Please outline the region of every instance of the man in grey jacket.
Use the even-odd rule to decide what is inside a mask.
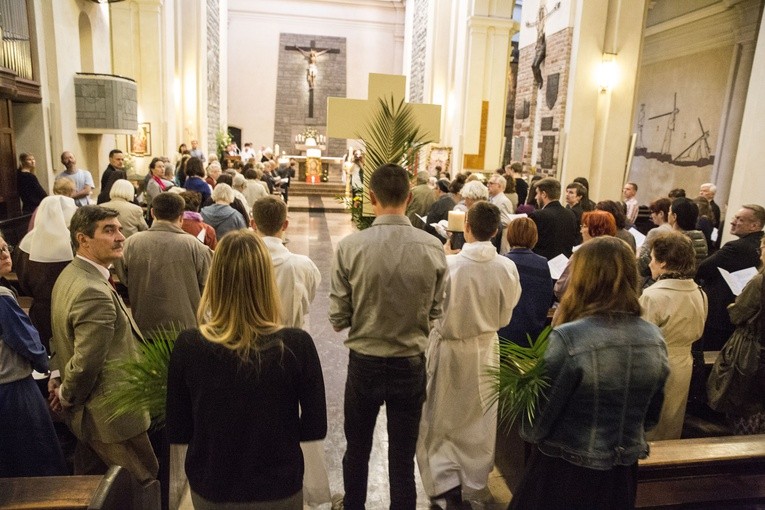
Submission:
[[[157,328],[176,325],[183,329],[196,326],[196,312],[212,259],[212,251],[193,236],[181,229],[185,202],[179,195],[172,193],[162,193],[153,200],[151,212],[154,222],[149,230],[136,233],[125,241],[123,257],[115,262],[115,269],[122,283],[127,286],[134,319],[143,333],[149,338]]]

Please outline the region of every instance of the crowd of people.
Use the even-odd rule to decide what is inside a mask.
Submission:
[[[498,342],[527,346],[553,320],[543,365],[550,382],[533,420],[524,419],[519,433],[536,446],[510,508],[631,508],[635,502],[638,460],[648,455],[647,441],[681,438],[687,406],[704,402],[703,350],[719,351],[739,327],[759,340],[763,270],[736,296],[720,274],[763,265],[765,208],[751,203],[732,214],[730,233],[738,238],[720,247],[722,220],[711,183],[702,185],[697,199],[660,197],[641,207],[636,183],[626,183],[621,200],[591,201],[588,181],[580,177],[565,187],[551,176],[527,181],[516,163],[489,175],[418,172],[412,185],[407,170],[392,164],[379,167],[368,178],[369,198],[376,217],[371,227],[341,239],[333,256],[329,286],[329,321],[337,332],[347,330],[348,366],[344,404],[343,508],[365,508],[370,454],[377,415],[386,405],[391,508],[416,508],[415,459],[433,509],[470,508],[469,500],[484,500],[495,451],[498,406],[485,374],[499,365]],[[143,484],[157,478],[159,464],[147,434],[151,418],[142,410],[114,419],[102,402],[115,376],[108,364],[137,357],[139,346],[164,327],[182,328],[170,358],[167,398],[167,437],[171,443],[189,444],[186,468],[195,508],[226,508],[227,503],[248,504],[247,508],[296,508],[330,501],[322,443],[328,427],[322,368],[312,337],[302,329],[322,276],[313,261],[286,249],[288,184],[296,168],[265,153],[225,171],[192,140],[190,151],[181,145],[175,166],[168,158],[153,158],[145,181],[128,182],[121,151],[111,150],[97,205],[91,203],[93,177],[66,151],[52,197],[34,186],[34,155],[22,154],[19,175],[24,174],[23,210],[33,214],[29,231],[12,257],[22,291],[35,299],[28,317],[20,308],[12,291],[0,286],[2,329],[0,352],[0,422],[14,440],[0,445],[0,477],[98,473],[111,463],[124,466]],[[765,433],[765,397],[752,390],[744,407],[726,411],[735,433]],[[64,421],[77,440],[72,469],[67,466],[52,421]],[[466,214],[462,230],[445,232],[435,225],[455,212]],[[11,272],[11,248],[0,238],[0,277]],[[32,370],[51,376],[44,392],[32,381]],[[553,279],[550,260],[567,258],[560,276]],[[112,275],[118,275],[131,309],[117,291]]]

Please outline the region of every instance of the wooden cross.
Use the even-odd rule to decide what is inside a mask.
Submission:
[[[369,73],[368,99],[353,99],[329,97],[327,108],[327,136],[331,137],[356,139],[368,137],[367,126],[377,110],[380,98],[386,99],[392,97],[396,105],[405,98],[406,84],[406,76]],[[424,138],[432,140],[436,143],[440,142],[441,132],[441,106],[432,104],[422,104],[408,103],[412,108],[414,117]],[[364,200],[364,215],[372,215],[371,210],[367,210],[368,202]],[[361,179],[365,184],[367,179]]]
[[[340,49],[326,48],[319,48],[315,46],[315,40],[311,40],[307,53],[301,46],[285,46],[285,50],[292,51],[298,51],[307,60],[308,64],[306,73],[306,77],[309,88],[309,106],[308,117],[312,119],[314,111],[314,89],[318,75],[317,58],[323,54],[332,53],[339,53]]]

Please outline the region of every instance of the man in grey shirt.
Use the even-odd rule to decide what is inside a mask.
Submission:
[[[446,275],[446,261],[442,245],[436,238],[412,226],[404,212],[411,198],[406,170],[390,163],[375,170],[370,180],[370,198],[376,217],[372,227],[340,240],[333,262],[330,298],[330,320],[337,332],[350,327],[346,343],[350,350],[344,409],[347,447],[343,460],[344,508],[350,510],[365,508],[369,458],[376,419],[381,405],[386,404],[389,439],[389,469],[391,508],[415,508],[414,457],[426,381],[424,352],[427,344],[431,320],[441,317]]]

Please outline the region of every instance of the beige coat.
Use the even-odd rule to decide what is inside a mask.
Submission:
[[[65,411],[65,420],[74,434],[82,441],[95,440],[108,443],[116,443],[135,437],[149,428],[149,414],[141,411],[109,421],[110,410],[102,405],[105,395],[116,382],[113,373],[105,369],[108,363],[118,360],[126,360],[137,356],[142,337],[120,297],[100,272],[85,260],[75,258],[63,271],[57,280],[52,293],[52,365],[61,371],[61,396],[74,406]]]
[[[100,205],[103,207],[114,209],[119,213],[118,219],[123,228],[122,233],[127,238],[139,231],[145,231],[149,228],[144,217],[143,210],[140,206],[129,202],[123,199],[113,199]]]
[[[691,279],[666,279],[658,281],[646,289],[640,298],[640,303],[643,310],[643,318],[659,327],[667,345],[670,372],[665,385],[665,397],[658,425],[647,434],[647,440],[679,439],[681,435],[688,395],[693,363],[691,353],[691,344],[702,336],[707,313],[707,297],[698,285]]]

